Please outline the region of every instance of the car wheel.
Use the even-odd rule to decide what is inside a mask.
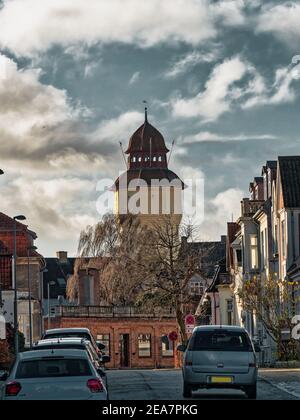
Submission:
[[[185,382],[184,381],[183,392],[183,397],[186,398],[191,398],[192,396],[192,387]]]
[[[253,384],[255,385],[252,385],[246,388],[246,391],[245,389],[248,399],[256,400],[257,398],[257,384]]]

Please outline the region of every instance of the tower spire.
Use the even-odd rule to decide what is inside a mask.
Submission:
[[[148,104],[146,100],[143,101],[143,102],[145,105],[145,123],[149,122],[148,121],[148,108],[147,104]]]

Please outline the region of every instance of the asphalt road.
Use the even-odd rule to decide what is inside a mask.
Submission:
[[[131,370],[113,371],[107,371],[109,384],[110,400],[183,400],[182,393],[182,380],[181,371],[175,370]],[[258,388],[258,399],[263,400],[300,400],[300,370],[290,371],[262,370],[259,375]],[[245,395],[243,392],[234,390],[203,390],[193,393],[193,399],[197,400],[206,399],[245,399]]]

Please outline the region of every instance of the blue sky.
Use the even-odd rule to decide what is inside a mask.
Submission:
[[[148,2],[132,0],[4,0],[0,2],[0,166],[7,174],[0,179],[1,197],[1,211],[11,214],[25,213],[31,228],[37,232],[39,249],[48,257],[61,248],[75,254],[80,230],[99,219],[96,209],[96,181],[105,177],[115,178],[124,165],[117,142],[127,143],[131,134],[143,121],[143,100],[148,99],[150,120],[163,134],[168,144],[177,139],[170,167],[183,178],[204,176],[206,214],[201,229],[201,238],[214,240],[226,232],[226,221],[238,216],[240,199],[246,195],[251,178],[258,175],[264,162],[280,155],[300,154],[299,121],[299,94],[300,78],[295,57],[300,53],[300,2],[245,0],[152,0]]]

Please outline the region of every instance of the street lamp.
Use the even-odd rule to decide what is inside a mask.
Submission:
[[[49,331],[51,326],[51,322],[50,305],[50,286],[53,286],[57,284],[55,283],[57,282],[49,280],[51,281],[48,281],[47,289],[48,299],[48,329]]]
[[[13,277],[14,299],[14,313],[15,343],[15,356],[17,356],[19,352],[19,346],[18,325],[18,305],[17,284],[16,268],[17,258],[17,221],[22,221],[26,220],[26,217],[22,215],[18,215],[13,218],[14,222],[14,239],[13,260]]]
[[[27,268],[28,268],[27,272],[28,276],[28,291],[29,311],[29,335],[30,349],[32,349],[33,343],[33,337],[32,318],[32,307],[31,302],[32,298],[31,293],[31,288],[30,269],[30,251],[36,251],[37,249],[37,247],[35,246],[31,246],[27,248],[27,252],[28,264]]]
[[[4,173],[4,172],[1,168],[0,170],[0,175],[3,175]]]

